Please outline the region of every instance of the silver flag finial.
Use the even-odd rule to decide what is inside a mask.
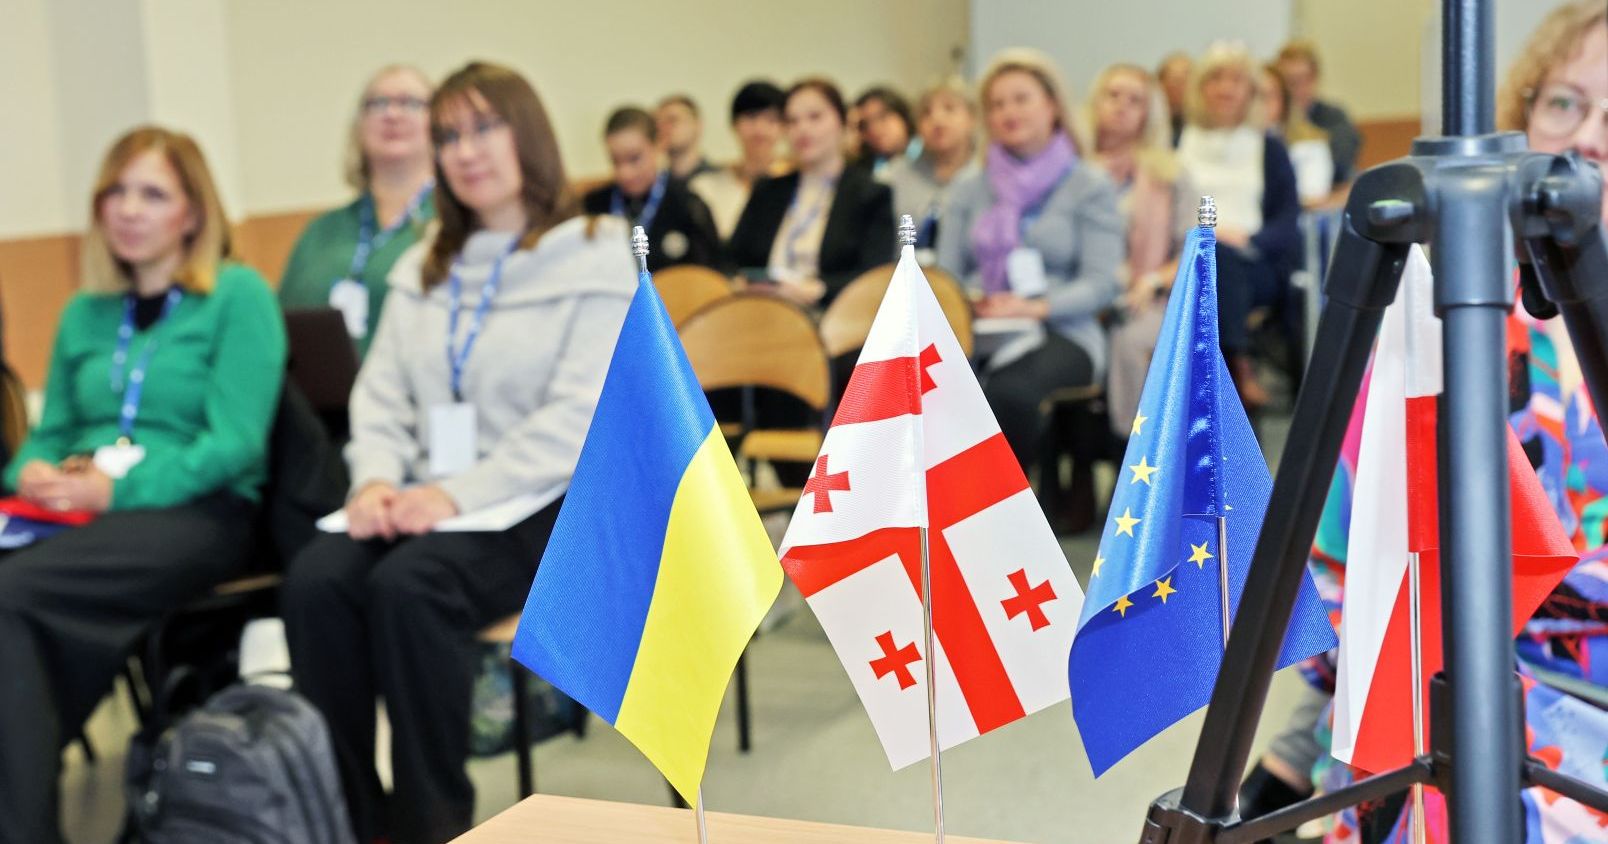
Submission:
[[[640,270],[646,271],[646,257],[649,251],[649,241],[643,226],[633,226],[631,241],[633,254],[637,258]]]
[[[1217,222],[1217,212],[1214,198],[1209,195],[1203,195],[1198,208],[1198,224],[1203,227],[1215,227]]]
[[[899,246],[914,246],[916,241],[916,228],[912,215],[906,214],[900,216],[897,232],[897,238]]]

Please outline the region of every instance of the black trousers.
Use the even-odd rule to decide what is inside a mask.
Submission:
[[[1036,462],[1047,430],[1047,420],[1041,406],[1047,395],[1056,389],[1093,384],[1093,366],[1089,355],[1080,347],[1052,329],[1046,328],[1045,342],[1036,349],[996,370],[985,370],[982,385],[984,393],[1005,437],[1025,472]]]
[[[158,619],[246,569],[254,506],[231,494],[218,494],[188,505],[163,509],[108,512],[92,522],[0,558],[0,843],[25,844],[60,841],[58,791],[62,749],[107,692],[131,650]]]
[[[1300,311],[1294,300],[1289,274],[1266,260],[1253,260],[1238,250],[1220,243],[1216,249],[1218,276],[1217,290],[1218,294],[1220,345],[1226,356],[1250,352],[1249,316],[1254,309],[1264,307],[1272,308],[1282,333],[1296,342],[1300,341]]]
[[[487,625],[522,609],[559,510],[562,499],[501,533],[434,533],[393,542],[354,540],[343,534],[324,534],[307,546],[291,564],[281,599],[296,688],[324,714],[328,724],[358,842],[369,842],[383,832],[394,842],[444,842],[471,828],[475,792],[467,774],[475,635]],[[391,727],[394,794],[389,813],[375,767],[376,698],[384,698]]]

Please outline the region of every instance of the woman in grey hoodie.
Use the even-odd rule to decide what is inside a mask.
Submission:
[[[584,218],[569,192],[550,122],[530,84],[509,69],[474,62],[445,79],[430,103],[436,148],[438,228],[398,259],[388,279],[392,289],[350,401],[352,439],[345,453],[353,479],[344,534],[324,534],[293,560],[284,590],[283,606],[297,687],[327,718],[358,841],[440,842],[470,828],[474,792],[464,768],[469,741],[473,635],[477,630],[522,608],[584,440],[637,278],[626,233],[617,220]],[[384,697],[391,724],[394,791],[389,808],[375,770],[375,697]],[[445,519],[484,515],[504,510],[506,530],[436,530]]]

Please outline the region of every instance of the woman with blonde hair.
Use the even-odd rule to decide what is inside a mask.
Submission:
[[[1296,174],[1298,193],[1304,206],[1311,207],[1321,204],[1329,198],[1333,190],[1335,168],[1328,133],[1318,127],[1301,111],[1292,107],[1293,101],[1285,75],[1277,63],[1267,63],[1261,67],[1257,80],[1260,115],[1258,121],[1266,131],[1285,142]]]
[[[1132,423],[1176,267],[1177,253],[1193,221],[1197,198],[1171,150],[1168,113],[1159,84],[1145,69],[1129,63],[1109,66],[1096,78],[1087,101],[1079,110],[1078,123],[1092,161],[1100,165],[1116,184],[1119,208],[1127,225],[1127,258],[1121,320],[1111,332],[1111,362],[1107,380],[1107,403],[1111,428],[1118,437],[1126,437]]]
[[[1177,157],[1201,193],[1214,196],[1218,210],[1216,229],[1220,342],[1242,401],[1252,413],[1269,401],[1268,393],[1259,383],[1250,354],[1248,318],[1253,309],[1264,306],[1274,311],[1287,343],[1300,344],[1300,309],[1294,301],[1290,279],[1304,252],[1298,221],[1301,209],[1293,166],[1284,143],[1263,131],[1253,120],[1256,97],[1255,66],[1242,44],[1212,44],[1198,62],[1188,91],[1187,124],[1179,140]]]
[[[510,68],[475,61],[446,78],[430,100],[429,118],[436,149],[438,227],[399,258],[390,275],[391,293],[351,399],[352,437],[345,453],[352,481],[343,533],[324,534],[305,547],[289,565],[281,601],[296,686],[325,716],[358,841],[442,842],[469,829],[475,790],[467,774],[475,633],[520,609],[535,575],[597,403],[618,331],[638,282],[624,222],[616,217],[587,218],[570,190],[548,112],[529,83]],[[513,507],[522,518],[504,530],[437,531],[443,520],[496,506]],[[385,699],[390,725],[393,796],[388,805],[376,769],[376,697]]]
[[[5,485],[26,503],[88,521],[0,557],[0,768],[0,842],[59,842],[57,786],[62,748],[109,689],[128,652],[162,616],[244,570],[256,503],[266,476],[267,439],[277,405],[285,366],[285,335],[268,286],[254,270],[229,262],[227,222],[202,153],[188,135],[147,125],[115,141],[97,175],[82,260],[83,289],[65,306],[51,358],[41,420],[5,472]]]
[[[917,250],[933,249],[943,204],[949,188],[956,180],[976,172],[976,133],[977,109],[970,92],[961,80],[953,77],[926,90],[917,102],[916,125],[921,144],[921,155],[915,159],[895,158],[889,165],[887,179],[893,190],[895,215],[911,215],[917,226]]]
[[[1104,376],[1107,342],[1098,317],[1120,294],[1125,235],[1114,187],[1102,170],[1083,161],[1071,132],[1060,76],[1046,56],[1030,50],[1008,50],[996,58],[978,86],[989,140],[982,170],[953,185],[938,240],[939,264],[960,278],[977,298],[976,311],[982,319],[995,318],[1000,331],[979,335],[979,354],[983,358],[984,388],[1005,436],[1023,467],[1034,465],[1046,427],[1040,403],[1057,388],[1091,385]]]
[[[393,263],[422,236],[435,213],[432,197],[434,174],[426,109],[434,86],[422,72],[408,65],[391,65],[376,72],[362,89],[348,134],[345,180],[359,192],[355,200],[312,219],[299,237],[281,277],[279,300],[285,309],[331,307],[341,312],[360,355],[366,354],[378,324],[388,287],[385,281]]]

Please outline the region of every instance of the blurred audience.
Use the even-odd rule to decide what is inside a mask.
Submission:
[[[668,160],[670,173],[676,178],[685,181],[716,169],[704,156],[701,145],[702,127],[701,118],[695,101],[685,94],[673,94],[661,100],[655,109],[654,118],[657,124],[657,135]]]
[[[1175,147],[1185,124],[1186,94],[1193,69],[1193,59],[1186,53],[1180,51],[1169,54],[1158,66],[1156,75],[1165,96],[1169,115],[1171,145]]]
[[[1258,100],[1261,111],[1259,120],[1264,129],[1285,142],[1296,174],[1298,193],[1305,207],[1320,205],[1332,195],[1334,183],[1334,164],[1327,134],[1312,124],[1302,112],[1292,109],[1290,95],[1281,70],[1275,62],[1262,66],[1258,78]]]
[[[853,101],[856,114],[855,124],[860,144],[853,166],[867,169],[880,180],[885,180],[891,163],[905,157],[916,157],[921,151],[912,114],[907,100],[890,86],[876,86],[865,91]]]

